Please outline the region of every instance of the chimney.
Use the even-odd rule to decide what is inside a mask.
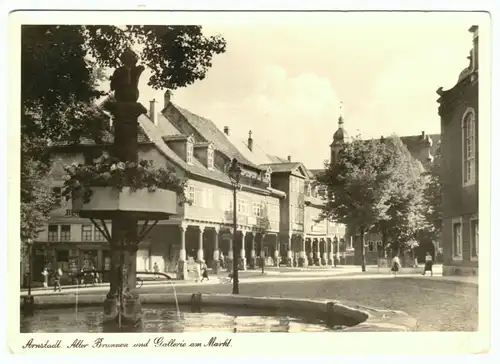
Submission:
[[[291,157],[290,154],[287,158],[288,162],[291,162]]]
[[[154,99],[150,101],[149,117],[154,124],[156,125],[156,117],[155,106],[156,100]]]
[[[250,151],[253,151],[253,146],[252,131],[249,131],[248,143],[248,147]]]
[[[171,101],[171,97],[172,95],[171,91],[167,89],[164,94],[164,110],[169,105]]]
[[[224,133],[227,135],[229,135],[229,127],[228,126],[224,126]]]

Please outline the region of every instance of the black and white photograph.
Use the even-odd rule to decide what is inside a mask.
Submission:
[[[488,291],[490,235],[489,231],[490,179],[490,21],[486,12],[431,12],[189,13],[184,23],[180,14],[165,12],[119,15],[53,12],[43,15],[23,11],[11,14],[10,36],[17,53],[9,57],[19,71],[11,79],[9,100],[15,109],[10,135],[18,133],[9,148],[9,211],[8,314],[19,352],[60,347],[85,349],[131,347],[139,339],[155,349],[181,346],[186,334],[204,334],[200,345],[220,348],[234,346],[240,334],[320,333],[342,339],[343,333],[478,333],[489,328],[489,302],[480,303],[480,277]],[[488,350],[488,341],[477,347]]]

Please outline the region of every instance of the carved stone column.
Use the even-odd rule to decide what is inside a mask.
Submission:
[[[321,266],[321,259],[320,244],[320,240],[318,239],[316,239],[316,253],[315,251],[316,264],[317,266]]]
[[[334,265],[334,248],[333,239],[331,238],[327,238],[327,243],[329,248],[328,257],[328,265]]]
[[[187,278],[187,262],[186,245],[185,243],[187,226],[185,225],[179,225],[180,237],[181,246],[179,254],[179,258],[177,270],[177,279],[182,280],[188,279]]]
[[[274,259],[274,265],[275,267],[279,267],[280,261],[280,248],[279,250],[280,243],[279,238],[279,234],[276,234],[275,239]]]
[[[202,263],[204,262],[204,258],[203,241],[203,234],[206,226],[200,225],[199,228],[198,248],[197,255],[197,262]]]
[[[233,271],[233,262],[234,258],[233,247],[233,241],[232,236],[229,240],[229,247],[226,266],[228,271],[231,272]]]
[[[219,229],[215,227],[214,232],[214,250],[213,254],[212,273],[217,275],[220,271],[220,263],[219,256],[220,258],[219,246]]]
[[[306,254],[306,237],[302,236],[300,236],[300,241],[301,247],[300,247],[299,266],[302,267],[307,267],[308,265],[308,260]]]
[[[255,251],[256,245],[256,236],[257,234],[255,232],[251,231],[250,233],[252,237],[252,244],[250,254],[250,260],[248,263],[249,268],[251,269],[255,269],[256,265],[256,249]]]
[[[293,259],[292,242],[292,238],[289,234],[287,237],[287,265],[288,267],[292,267],[293,265]]]
[[[321,261],[322,265],[327,265],[328,263],[328,247],[327,243],[326,238],[324,238],[320,240],[320,244],[322,244],[323,248],[322,259]]]

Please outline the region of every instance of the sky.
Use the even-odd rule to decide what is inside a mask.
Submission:
[[[460,72],[468,66],[468,57],[472,44],[472,36],[468,29],[476,19],[471,14],[429,13],[410,14],[398,13],[332,13],[317,17],[305,15],[301,21],[253,21],[202,25],[205,35],[221,34],[227,41],[227,51],[214,57],[213,64],[205,79],[187,87],[173,91],[172,102],[210,120],[222,129],[228,125],[232,134],[246,140],[251,129],[255,144],[269,153],[304,163],[309,168],[322,168],[324,160],[329,158],[329,145],[337,128],[341,101],[346,131],[351,136],[360,135],[367,138],[385,135],[416,135],[422,133],[440,133],[440,121],[437,111],[437,88],[449,89],[456,84]],[[163,92],[150,89],[147,85],[149,74],[146,70],[140,81],[140,100],[147,108],[154,97],[158,102],[157,111],[163,109]]]

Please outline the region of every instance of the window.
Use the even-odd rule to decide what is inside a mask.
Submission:
[[[61,230],[60,237],[61,241],[70,241],[71,239],[71,225],[61,225]]]
[[[208,149],[207,154],[207,165],[209,169],[212,169],[214,165],[214,151],[212,149]]]
[[[92,241],[93,239],[93,226],[90,224],[83,224],[81,230],[81,237],[82,241]]]
[[[196,205],[196,195],[194,186],[189,186],[188,188],[188,192],[189,200],[191,201],[192,205]]]
[[[463,181],[464,185],[470,185],[475,183],[475,118],[475,114],[473,109],[469,108],[466,112],[462,121],[462,133],[463,155]]]
[[[48,241],[58,241],[58,225],[49,225],[48,228]]]
[[[105,238],[103,234],[96,228],[94,230],[94,240],[97,241],[105,241]]]
[[[62,199],[61,198],[61,187],[54,187],[53,189],[52,187],[52,192],[54,200],[54,207],[57,208],[61,206]]]
[[[262,207],[261,203],[253,203],[253,215],[257,217],[262,217]]]
[[[462,259],[462,225],[461,221],[457,220],[452,223],[453,231],[453,244],[452,248],[453,252],[453,259]]]
[[[478,253],[479,231],[479,223],[477,218],[475,218],[470,220],[470,231],[471,237],[470,235],[471,255],[471,259],[475,261],[478,257]]]
[[[242,214],[247,215],[248,213],[248,205],[246,201],[244,200],[238,200],[237,212]]]
[[[373,241],[368,241],[368,252],[374,252],[375,250],[375,242]]]
[[[271,178],[271,170],[269,169],[267,169],[265,173],[265,179],[270,182]]]
[[[192,164],[193,162],[193,144],[189,142],[187,142],[186,161],[188,164]]]

